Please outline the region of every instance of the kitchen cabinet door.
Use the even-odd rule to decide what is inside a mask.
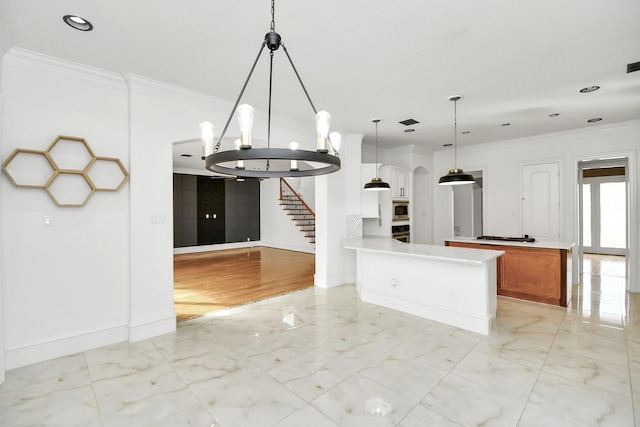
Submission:
[[[409,200],[410,196],[410,171],[403,169],[394,167],[390,169],[392,198],[395,199],[405,200]]]

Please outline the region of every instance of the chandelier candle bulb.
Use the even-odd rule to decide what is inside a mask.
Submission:
[[[329,140],[332,148],[334,152],[334,154],[338,152],[340,148],[341,144],[341,134],[338,132],[331,132],[329,135]]]
[[[298,161],[294,159],[290,161],[290,170],[293,171],[297,171],[299,170],[298,165]],[[300,144],[295,141],[291,141],[293,142],[289,143],[289,147],[291,150],[295,150],[299,149],[299,145]]]
[[[316,114],[316,126],[318,135],[317,142],[317,151],[323,153],[328,153],[328,138],[331,116],[327,111],[321,111]]]
[[[245,168],[244,160],[237,160],[236,165],[236,169],[242,170],[246,169]],[[235,148],[238,150],[242,149],[241,148],[241,141],[240,139],[236,139],[234,142]]]
[[[251,147],[251,131],[253,120],[254,113],[254,109],[251,105],[247,104],[243,104],[238,106],[236,111],[237,111],[240,130],[241,136],[241,148],[246,149]]]
[[[215,126],[211,122],[205,121],[200,124],[201,138],[203,145],[203,156],[206,157],[213,153],[213,148],[214,130]]]

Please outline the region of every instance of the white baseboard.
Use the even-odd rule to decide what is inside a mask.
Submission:
[[[89,331],[77,334],[72,336],[64,337],[13,349],[6,349],[5,358],[5,369],[8,370],[56,358],[73,354],[84,351],[127,340],[127,325],[122,325],[95,331]]]
[[[264,245],[259,241],[250,241],[248,242],[243,242],[229,243],[208,245],[194,246],[176,248],[172,249],[174,254],[180,254],[193,253],[214,251],[221,250],[241,248],[260,246]]]
[[[175,332],[176,328],[176,318],[175,313],[165,318],[143,323],[133,324],[128,324],[128,340],[131,342],[136,342],[168,333]]]
[[[336,287],[341,286],[347,283],[353,283],[354,281],[346,281],[344,275],[322,276],[315,274],[314,277],[314,285],[318,287],[325,288],[332,288]]]

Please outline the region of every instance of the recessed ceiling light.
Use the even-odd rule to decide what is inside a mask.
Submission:
[[[581,93],[586,93],[593,92],[601,88],[599,87],[601,86],[589,86],[580,90]]]
[[[74,15],[66,15],[63,17],[63,21],[70,26],[78,30],[83,31],[90,31],[93,29],[93,25],[87,20],[81,17]]]
[[[602,120],[602,118],[593,118],[586,121],[589,123],[597,122]]]
[[[468,134],[471,132],[469,131],[463,131],[462,134]]]
[[[559,116],[559,113],[552,113],[554,114],[550,114],[549,117],[555,117]]]
[[[416,130],[411,128],[409,129],[405,129],[404,132],[407,133],[411,133],[415,131]]]
[[[442,145],[444,146],[442,147],[449,147],[453,145],[452,143],[447,143]]]
[[[190,154],[181,154],[182,157],[191,157],[194,155]]]
[[[512,124],[510,123],[505,123],[501,124],[501,126],[509,126]]]

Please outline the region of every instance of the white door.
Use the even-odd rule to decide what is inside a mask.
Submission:
[[[560,219],[559,176],[559,163],[551,163],[524,165],[522,169],[522,234],[534,237],[538,240],[547,240],[556,241],[560,239],[560,228],[559,223]]]

